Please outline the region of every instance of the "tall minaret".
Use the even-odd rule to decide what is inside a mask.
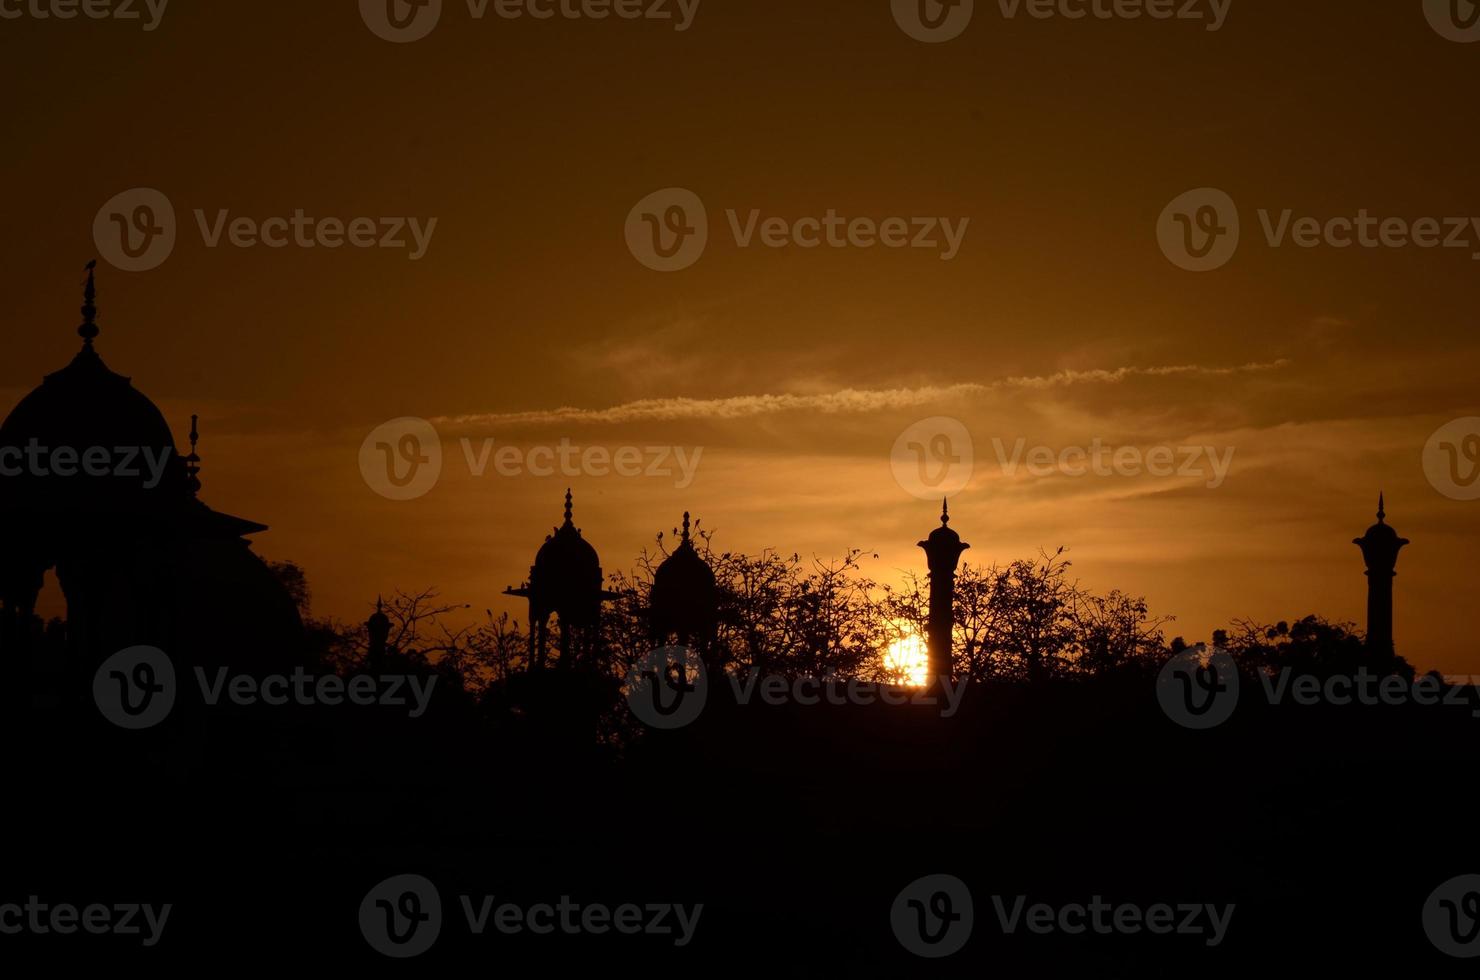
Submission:
[[[1369,651],[1376,653],[1390,654],[1394,652],[1393,627],[1393,581],[1399,551],[1410,542],[1385,523],[1385,499],[1380,493],[1376,524],[1370,526],[1363,537],[1355,539],[1353,543],[1361,548],[1366,565],[1368,582],[1367,641]]]
[[[930,576],[930,601],[928,631],[928,652],[930,664],[930,684],[952,677],[952,645],[955,577],[960,554],[971,546],[962,542],[959,535],[948,526],[949,520],[947,501],[943,499],[941,525],[919,544],[926,552]]]

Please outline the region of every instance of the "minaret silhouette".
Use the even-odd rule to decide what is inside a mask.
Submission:
[[[960,540],[959,534],[949,527],[948,501],[943,498],[941,524],[919,546],[926,551],[930,576],[930,601],[928,627],[929,684],[933,685],[950,678],[953,672],[952,641],[954,618],[954,594],[956,570],[961,553],[971,546]]]
[[[1361,548],[1366,566],[1366,575],[1368,579],[1367,648],[1374,653],[1390,654],[1394,653],[1393,622],[1393,581],[1399,551],[1410,542],[1385,523],[1385,497],[1380,493],[1376,524],[1370,526],[1363,537],[1354,539],[1353,543]]]

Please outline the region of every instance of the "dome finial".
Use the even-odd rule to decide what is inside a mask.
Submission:
[[[1386,514],[1385,511],[1385,495],[1380,491],[1379,500],[1379,504],[1377,514],[1378,523],[1384,523]]]
[[[948,505],[948,498],[943,498],[942,505],[942,514],[941,516],[942,526],[947,526],[949,522]]]
[[[566,526],[573,526],[573,496],[570,488],[568,488],[565,497],[565,501],[564,522]]]
[[[685,511],[683,517],[682,542],[690,542],[690,530],[691,524],[689,511]]]
[[[197,449],[199,439],[198,424],[198,415],[192,415],[192,424],[189,437],[191,449],[190,455],[185,458],[187,478],[187,488],[192,496],[197,496],[202,486],[199,476],[201,459],[198,454]]]
[[[78,329],[78,335],[84,339],[84,349],[92,349],[93,341],[100,333],[96,323],[97,310],[96,303],[95,269],[98,262],[94,259],[86,264],[87,277],[84,292],[84,304],[81,309],[83,323]]]

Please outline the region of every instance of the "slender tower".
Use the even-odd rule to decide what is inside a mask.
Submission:
[[[961,541],[959,534],[950,528],[947,501],[943,499],[941,523],[919,546],[925,550],[928,562],[930,585],[930,601],[928,631],[928,652],[930,664],[930,684],[936,684],[942,679],[949,679],[953,674],[952,654],[953,614],[956,571],[961,554],[971,546]]]
[[[1363,537],[1354,539],[1354,543],[1361,548],[1366,566],[1366,575],[1368,579],[1367,646],[1372,653],[1389,654],[1394,653],[1393,626],[1393,582],[1399,551],[1410,542],[1385,523],[1385,499],[1380,493],[1376,524],[1369,527]]]

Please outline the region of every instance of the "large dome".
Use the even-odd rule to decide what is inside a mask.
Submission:
[[[7,506],[48,511],[84,509],[111,511],[157,508],[182,499],[184,471],[168,424],[153,402],[132,386],[129,379],[110,371],[91,347],[84,348],[66,368],[50,375],[17,405],[0,427],[0,462],[5,466],[5,478],[0,480],[0,502]],[[93,475],[82,467],[91,452],[96,464]]]
[[[130,379],[110,371],[92,346],[97,335],[94,277],[90,265],[79,333],[84,346],[68,366],[52,374],[19,403],[0,426],[0,508],[31,514],[106,514],[156,512],[187,500],[184,463],[179,457],[169,425],[154,403],[131,385]]]

